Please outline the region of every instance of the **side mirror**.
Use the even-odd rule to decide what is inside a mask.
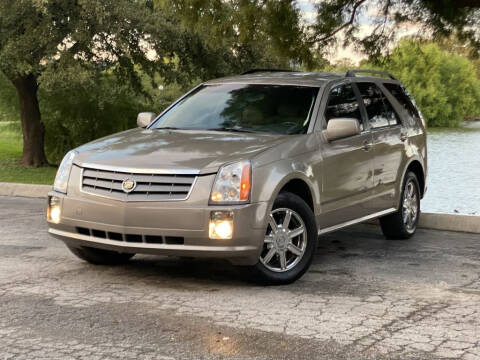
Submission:
[[[360,134],[361,130],[360,128],[360,124],[358,120],[354,118],[333,118],[328,121],[327,128],[324,133],[328,141],[331,141],[352,136]]]
[[[155,119],[157,115],[155,113],[149,112],[141,112],[143,113],[139,113],[137,117],[137,126],[143,128],[147,126]]]

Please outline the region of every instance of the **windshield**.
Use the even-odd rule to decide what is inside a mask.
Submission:
[[[214,85],[200,86],[180,101],[161,117],[149,128],[154,129],[168,128],[221,130],[228,131],[262,132],[282,134],[299,134],[307,131],[315,100],[318,92],[318,88],[311,87],[276,85],[228,84]]]

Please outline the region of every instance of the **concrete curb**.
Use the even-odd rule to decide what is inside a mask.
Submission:
[[[471,215],[451,214],[426,213],[422,213],[420,219],[420,227],[430,229],[436,229],[452,231],[475,233],[480,233],[480,216]]]
[[[480,216],[470,215],[454,214],[432,213],[427,213],[423,212],[422,211],[418,228],[439,230],[472,233],[480,233]],[[380,225],[377,219],[366,222],[371,224]]]
[[[470,215],[431,213],[424,213],[422,212],[419,225],[420,228],[471,233],[480,233],[480,216]],[[15,196],[41,198],[45,198],[51,189],[51,185],[42,185],[24,184],[0,182],[0,195],[7,196]],[[378,225],[378,220],[372,220],[367,223]]]
[[[25,184],[2,182],[0,182],[0,195],[9,196],[33,197],[36,198],[46,198],[48,193],[52,187],[48,185]]]
[[[472,215],[448,214],[426,213],[422,212],[418,226],[419,228],[424,229],[451,231],[472,233],[476,234],[480,234],[480,216]],[[367,221],[367,224],[380,225],[377,219]]]

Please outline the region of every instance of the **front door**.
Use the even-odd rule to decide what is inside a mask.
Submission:
[[[320,227],[320,231],[360,218],[370,213],[368,203],[373,187],[373,171],[372,134],[366,128],[360,109],[359,98],[351,83],[344,83],[331,89],[323,115],[323,127],[325,128],[329,121],[334,118],[356,118],[361,125],[361,134],[328,142],[323,136],[322,152],[323,162],[321,172],[322,180],[321,199],[321,214],[318,220]]]

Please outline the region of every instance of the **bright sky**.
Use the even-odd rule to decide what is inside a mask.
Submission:
[[[333,62],[343,58],[347,58],[358,64],[360,60],[364,59],[365,55],[355,50],[353,46],[345,47],[338,46],[327,58]],[[368,21],[377,16],[378,11],[376,7],[370,5],[370,6],[365,13],[365,6],[364,11],[359,14],[359,24],[360,22],[359,36],[366,35],[373,29],[373,25]],[[298,3],[303,15],[304,20],[307,22],[314,22],[316,14],[315,7],[315,3],[318,3],[322,0],[297,0]],[[412,35],[418,32],[418,27],[414,24],[409,24],[408,26],[404,26],[397,31],[398,37]],[[338,38],[341,39],[342,35]]]
[[[344,48],[339,46],[333,53],[328,56],[328,60],[334,62],[337,60],[344,58],[348,58],[357,63],[365,57],[353,49],[353,47]],[[304,20],[308,23],[314,21],[316,13],[314,5],[320,1],[318,0],[297,0],[300,8],[302,12]]]

